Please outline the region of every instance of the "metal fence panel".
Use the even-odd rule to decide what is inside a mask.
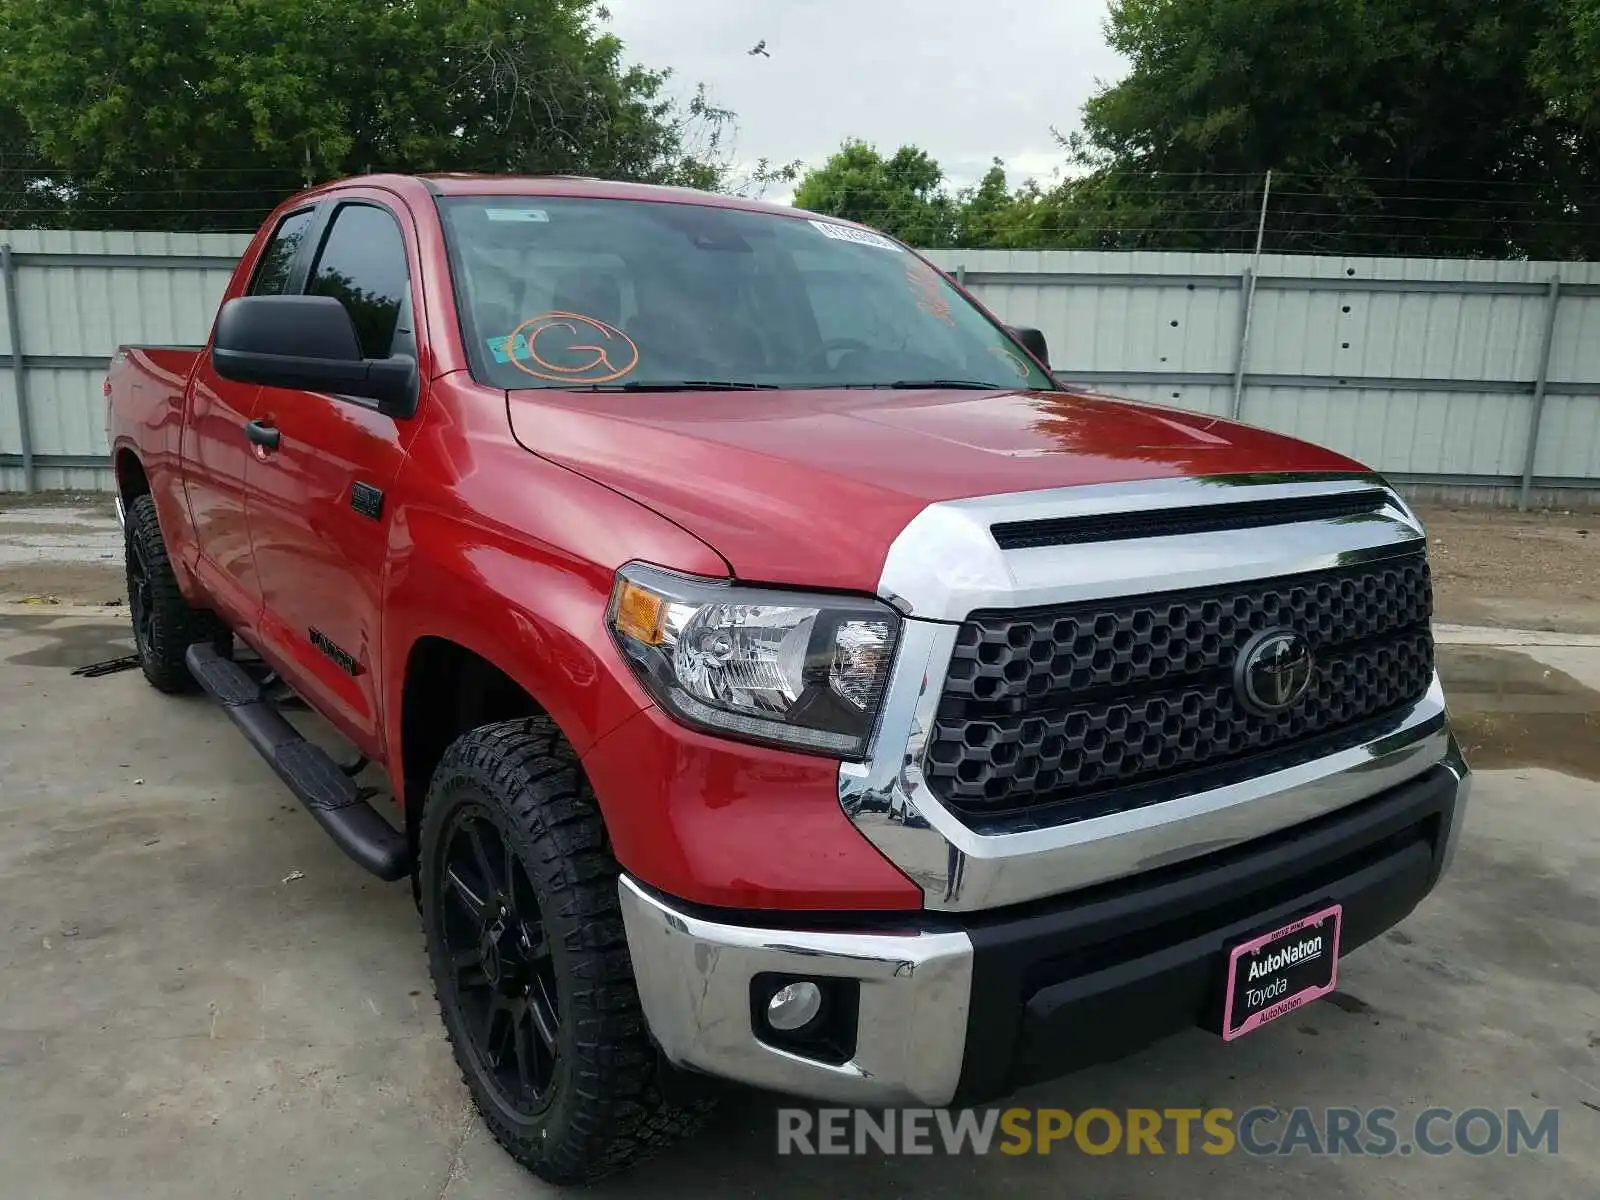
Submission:
[[[101,267],[96,265],[35,267],[23,256],[18,274],[22,343],[29,356],[105,357],[107,348],[131,340],[163,344],[204,340],[232,269]],[[129,327],[137,328],[138,337],[123,336]]]
[[[1595,413],[1600,404],[1600,389],[1585,396],[1568,396],[1556,395],[1547,397],[1539,432],[1538,463],[1540,472],[1563,477],[1600,478],[1600,421],[1596,420]]]
[[[121,343],[198,343],[204,341],[234,263],[250,240],[246,235],[143,232],[0,230],[0,245],[10,246],[7,286],[0,290],[0,491],[64,488],[76,490],[110,488],[111,472],[95,464],[105,461],[103,377],[112,351]],[[24,467],[24,450],[32,461],[32,481]],[[19,382],[26,397],[25,412],[19,400]],[[16,297],[14,316],[6,299]]]
[[[80,455],[86,453],[106,453],[103,442],[105,406],[101,386],[105,373],[105,363],[70,368],[27,366],[32,449],[40,456]],[[11,413],[9,424],[13,431],[17,426],[15,381],[7,377],[0,377],[0,405]],[[15,445],[6,434],[0,444]]]
[[[1335,448],[1378,470],[1410,474],[1500,476],[1518,473],[1522,465],[1530,399],[1497,392],[1455,393],[1446,390],[1328,389],[1293,387],[1262,387],[1248,389],[1245,412],[1250,422]]]
[[[35,467],[31,490],[38,492],[62,491],[79,492],[110,492],[114,486],[114,477],[109,467],[79,468],[66,468],[48,465]],[[0,494],[29,492],[26,476],[21,467],[0,467]]]
[[[1559,305],[1550,370],[1551,381],[1588,384],[1600,393],[1600,294],[1574,294],[1570,288],[1565,288]]]

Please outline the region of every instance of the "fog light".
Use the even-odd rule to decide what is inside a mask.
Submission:
[[[767,1021],[774,1030],[792,1032],[801,1029],[816,1017],[822,1006],[822,991],[815,983],[805,981],[786,985],[776,990],[767,1006]]]

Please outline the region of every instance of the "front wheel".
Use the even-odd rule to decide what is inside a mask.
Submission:
[[[529,718],[478,728],[450,746],[430,783],[420,835],[422,917],[430,967],[447,1035],[469,1091],[492,1134],[513,1157],[550,1183],[584,1183],[627,1166],[696,1128],[708,1106],[678,1107],[666,1102],[656,1081],[657,1053],[650,1042],[628,956],[617,890],[618,868],[609,851],[600,814],[573,752],[547,718]]]

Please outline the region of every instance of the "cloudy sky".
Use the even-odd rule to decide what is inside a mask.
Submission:
[[[995,155],[1006,161],[1013,185],[1031,174],[1045,180],[1061,161],[1049,128],[1074,129],[1081,104],[1101,81],[1116,80],[1124,64],[1103,42],[1104,0],[728,0],[607,0],[613,30],[627,43],[627,57],[653,67],[673,67],[680,88],[705,81],[714,101],[737,112],[739,161],[800,159],[818,165],[849,136],[867,140],[887,152],[908,142],[931,152],[957,187],[977,180]],[[769,58],[748,53],[764,39]]]

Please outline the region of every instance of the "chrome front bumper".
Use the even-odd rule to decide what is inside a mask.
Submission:
[[[755,927],[689,912],[623,874],[619,890],[629,949],[642,1005],[652,1035],[667,1059],[676,1065],[737,1082],[822,1101],[867,1106],[945,1106],[967,1090],[969,1044],[982,1070],[992,1052],[1010,1054],[1013,1042],[1002,1031],[986,1030],[988,1019],[969,1022],[978,995],[994,996],[997,987],[984,955],[956,913],[929,922],[937,931],[794,930]],[[768,1045],[756,1034],[751,982],[763,974],[858,980],[860,991],[854,1055],[842,1064],[823,1062]],[[1420,883],[1409,904],[1421,898],[1449,864],[1465,814],[1471,776],[1452,738],[1442,764],[1449,776],[1433,775],[1433,787],[1449,786],[1441,807],[1449,826],[1443,844],[1434,846],[1432,878]],[[1099,974],[1134,980],[1170,966],[1170,960],[1186,952],[1207,971],[1235,930],[1212,930],[1216,945],[1163,948]],[[1049,923],[1050,915],[1033,909],[1011,927],[1021,930]],[[1005,922],[982,925],[984,944],[1004,936]],[[1005,1019],[1021,1022],[1027,996],[1018,994]],[[1235,922],[1242,929],[1275,914],[1264,911]],[[1076,911],[1069,895],[1056,907],[1071,921]],[[1080,1021],[1077,1037],[1097,1036]],[[1219,865],[1211,874],[1231,875],[1235,868]],[[1192,1022],[1194,1014],[1178,1012],[1179,1022]]]
[[[889,934],[763,929],[714,921],[680,912],[623,874],[619,889],[630,954],[650,1030],[667,1059],[680,1066],[776,1091],[855,1105],[945,1105],[954,1094],[964,1058],[973,956],[971,939],[963,932]],[[765,972],[858,980],[860,991],[855,1056],[839,1066],[816,1061],[764,1044],[754,1033],[751,1009],[752,979]]]

